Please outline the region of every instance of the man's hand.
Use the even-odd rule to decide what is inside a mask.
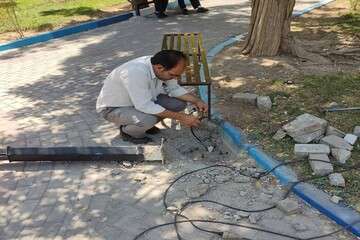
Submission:
[[[200,124],[200,119],[194,116],[190,115],[183,115],[183,116],[180,120],[179,118],[180,123],[181,123],[189,127],[198,127]]]
[[[198,111],[206,113],[208,110],[208,105],[202,101],[200,100],[196,102],[195,101],[195,105],[198,110]]]

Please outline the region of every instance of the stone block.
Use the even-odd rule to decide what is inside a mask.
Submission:
[[[351,152],[347,150],[343,149],[335,148],[331,148],[331,154],[339,163],[344,164],[345,164],[347,160],[351,157]]]
[[[147,161],[162,161],[163,163],[164,159],[163,148],[161,144],[161,146],[157,146],[145,145],[143,146],[142,146],[141,150],[144,156],[144,160]]]
[[[262,111],[270,111],[272,106],[272,102],[269,96],[258,96],[257,99],[257,107]]]
[[[358,138],[359,137],[353,134],[346,134],[344,138],[344,140],[352,145],[354,145],[356,142]]]
[[[285,138],[286,134],[286,132],[281,129],[279,129],[274,135],[272,138],[275,140],[280,140],[284,138]]]
[[[310,155],[308,154],[329,154],[330,152],[330,148],[328,145],[322,144],[295,144],[294,151],[295,155],[300,158],[306,158]]]
[[[237,93],[232,96],[232,97],[234,100],[238,100],[239,101],[247,104],[256,105],[258,95],[250,93]]]
[[[312,169],[315,174],[316,175],[323,176],[325,175],[333,172],[333,167],[331,163],[330,164],[330,160],[326,154],[310,154],[309,157],[310,164]]]
[[[277,203],[277,208],[284,212],[285,213],[290,215],[291,214],[295,213],[299,210],[299,206],[297,202],[297,201],[287,198],[282,200]]]
[[[360,137],[360,126],[355,126],[353,133],[355,135],[359,137]]]
[[[328,126],[326,132],[326,136],[331,135],[335,135],[342,138],[345,137],[345,133],[340,130],[335,128],[331,126]]]
[[[330,181],[330,184],[333,186],[345,187],[345,180],[342,175],[343,174],[337,173],[333,173],[328,176]]]
[[[289,123],[283,126],[283,128],[287,134],[291,136],[296,142],[303,143],[308,143],[320,137],[325,133],[328,122],[325,120],[317,117],[307,113],[306,113],[297,117],[296,119]]]
[[[344,140],[344,139],[334,135],[330,135],[325,137],[320,140],[320,143],[326,144],[333,148],[337,148],[344,149],[351,151],[353,148],[349,143]]]

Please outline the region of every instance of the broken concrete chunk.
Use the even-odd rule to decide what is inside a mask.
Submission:
[[[330,147],[344,149],[351,151],[353,148],[349,143],[344,140],[344,139],[334,135],[330,135],[321,139],[320,142],[321,143],[329,145]]]
[[[335,195],[331,197],[330,201],[331,201],[337,204],[344,199],[338,196]]]
[[[325,175],[333,172],[333,167],[331,163],[330,164],[330,160],[326,154],[310,154],[309,157],[310,165],[315,175],[323,176]]]
[[[345,180],[342,175],[343,174],[337,173],[333,173],[328,176],[330,181],[330,184],[333,186],[345,187]]]
[[[345,137],[345,133],[340,130],[337,129],[331,126],[328,126],[326,132],[326,136],[331,135],[335,135],[342,138]]]
[[[286,132],[281,129],[280,129],[274,134],[273,139],[276,140],[280,140],[284,138],[285,138],[286,134]]]
[[[359,137],[360,137],[360,126],[355,126],[353,133],[355,135]]]
[[[253,224],[255,224],[263,217],[263,213],[251,213],[249,216],[249,222]]]
[[[343,149],[335,148],[331,148],[331,154],[339,163],[344,164],[345,164],[347,160],[351,157],[351,152],[347,150]]]
[[[258,96],[257,99],[257,107],[262,111],[270,111],[272,106],[272,102],[269,96]]]
[[[358,136],[357,136],[353,134],[346,134],[344,138],[344,140],[352,145],[354,145],[356,143]]]
[[[296,142],[303,143],[308,143],[312,141],[313,140],[318,138],[324,134],[327,126],[327,121],[307,113],[306,113],[297,117],[296,119],[289,123],[283,126],[283,128],[287,134],[291,136]]]
[[[308,154],[329,154],[330,152],[330,148],[328,145],[322,144],[295,144],[294,151],[295,155],[300,158],[306,158],[310,155]]]
[[[282,200],[277,203],[277,208],[289,215],[297,212],[299,208],[297,201],[287,198]]]
[[[140,152],[141,150],[145,161],[164,161],[163,150],[162,151],[162,146],[158,146],[154,145],[155,146],[148,145],[144,145],[143,147],[142,145]]]
[[[233,95],[232,98],[236,100],[240,100],[239,101],[247,104],[256,105],[256,102],[258,95],[250,93],[237,93]]]

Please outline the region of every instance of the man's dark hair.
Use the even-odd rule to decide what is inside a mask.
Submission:
[[[185,60],[186,60],[186,55],[183,53],[179,51],[173,50],[162,50],[154,55],[151,59],[151,63],[154,65],[159,64],[161,65],[167,70],[171,69],[177,65],[182,59]]]

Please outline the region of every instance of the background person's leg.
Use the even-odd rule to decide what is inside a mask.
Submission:
[[[199,0],[190,0],[191,4],[195,10],[196,9],[199,7],[201,6],[199,5],[201,5]]]
[[[149,129],[153,127],[160,119],[153,115],[143,113],[139,111],[132,107],[119,107],[121,108],[116,108],[110,112],[104,115],[104,118],[109,121],[114,123],[118,127],[123,126],[122,129],[123,132],[135,138],[141,138],[145,137],[145,132]]]
[[[178,4],[181,9],[185,9],[186,7],[185,0],[178,0]]]
[[[160,105],[166,109],[170,111],[177,112],[183,111],[186,108],[187,104],[186,102],[179,99],[172,97],[168,97],[170,96],[163,94],[161,94],[157,96],[157,100],[154,102]]]

